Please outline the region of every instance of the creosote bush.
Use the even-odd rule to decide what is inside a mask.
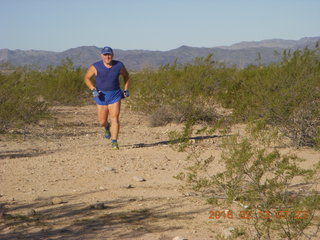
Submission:
[[[153,126],[162,125],[171,122],[184,122],[192,120],[210,123],[217,121],[220,117],[216,112],[214,107],[217,103],[226,108],[233,109],[233,121],[248,123],[252,121],[262,121],[281,130],[283,134],[290,138],[295,146],[306,146],[319,147],[320,131],[320,47],[313,50],[305,49],[292,52],[285,51],[281,62],[267,66],[249,66],[243,69],[228,68],[218,64],[212,60],[212,54],[205,58],[197,58],[193,63],[180,66],[176,64],[166,65],[155,71],[143,70],[133,75],[131,106],[135,109],[147,113],[150,117]]]
[[[279,128],[285,135],[291,139],[296,146],[317,146],[319,141],[320,113],[319,105],[320,101],[320,49],[318,48],[312,51],[308,49],[298,50],[293,53],[285,52],[281,62],[264,67],[258,66],[251,66],[239,71],[231,78],[226,78],[221,80],[221,90],[218,94],[219,101],[226,107],[234,109],[234,117],[243,122],[262,120],[271,125]]]
[[[260,121],[279,129],[286,136],[290,138],[295,146],[308,146],[320,148],[320,50],[319,46],[313,50],[305,49],[292,52],[285,51],[281,62],[267,66],[249,66],[243,69],[228,68],[212,60],[212,55],[202,58],[196,58],[192,64],[178,65],[177,63],[165,65],[156,70],[143,70],[131,75],[131,96],[126,102],[134,109],[146,113],[150,118],[152,126],[159,126],[172,122],[183,123],[188,122],[212,124],[221,120],[220,116],[214,107],[218,104],[233,111],[227,122],[241,122],[247,123]],[[87,101],[89,94],[83,82],[84,69],[75,68],[70,60],[66,59],[57,67],[49,67],[44,71],[37,71],[28,69],[18,68],[1,75],[1,82],[5,82],[7,87],[3,88],[1,97],[2,131],[15,122],[34,122],[40,116],[44,116],[46,111],[44,106],[61,104],[68,105],[80,104]],[[24,111],[36,114],[26,119]],[[20,111],[16,107],[19,100],[19,104]],[[10,91],[14,94],[9,98]],[[20,99],[15,99],[18,95]]]
[[[254,136],[240,138],[239,136],[232,136],[226,138],[223,143],[223,151],[220,164],[224,166],[224,170],[217,173],[211,173],[207,171],[213,164],[218,165],[213,156],[202,160],[200,152],[192,151],[188,158],[193,164],[185,171],[174,177],[184,181],[194,190],[208,193],[212,193],[208,202],[215,204],[223,198],[225,203],[230,204],[230,210],[236,204],[245,207],[240,212],[240,218],[252,227],[256,231],[255,239],[274,239],[276,236],[287,239],[298,239],[305,237],[318,236],[320,227],[319,221],[314,218],[315,212],[319,210],[320,202],[320,196],[316,189],[316,185],[319,181],[320,163],[309,169],[302,167],[305,160],[291,154],[284,155],[270,146],[264,142],[261,145]],[[267,138],[269,139],[268,133],[265,133]]]
[[[1,86],[0,91],[0,132],[2,133],[6,132],[9,128],[14,127],[22,127],[26,124],[36,123],[37,121],[41,119],[49,116],[48,105],[44,102],[38,99],[38,98],[34,93],[33,86],[26,81],[25,74],[20,70],[8,75],[0,74],[0,82]]]
[[[194,121],[190,120],[186,122],[185,121],[182,131],[173,131],[169,132],[170,143],[173,149],[175,149],[179,151],[179,152],[183,152],[190,144],[190,138],[193,131],[193,129]]]
[[[41,90],[40,94],[48,101],[55,104],[71,105],[82,104],[87,100],[86,96],[86,92],[87,88],[83,82],[85,70],[78,67],[76,69],[70,59],[66,59],[62,61],[61,65],[54,67],[50,66],[40,75],[40,79],[38,81]]]
[[[213,106],[214,102],[213,93],[217,87],[214,83],[217,78],[222,77],[226,74],[231,74],[222,67],[218,67],[217,63],[211,60],[212,56],[210,55],[206,58],[196,58],[193,64],[188,64],[179,67],[176,63],[172,65],[167,65],[160,67],[157,71],[145,70],[132,75],[132,93],[131,106],[136,110],[147,113],[150,117],[152,125],[157,126],[172,122],[185,122],[190,120],[212,122],[217,119],[217,115]]]
[[[52,105],[62,104],[67,105],[84,103],[87,97],[86,90],[83,80],[84,70],[73,67],[71,60],[67,59],[58,66],[54,67],[50,66],[44,71],[39,71],[26,68],[15,68],[5,65],[2,67],[10,68],[0,74],[0,82],[1,86],[0,93],[0,132],[5,132],[12,127],[22,127],[26,124],[36,123],[41,119],[51,117],[48,107]]]

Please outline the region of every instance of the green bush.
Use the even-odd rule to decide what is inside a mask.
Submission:
[[[189,120],[202,121],[211,123],[216,121],[219,117],[216,112],[214,107],[218,102],[225,107],[233,109],[233,116],[235,121],[249,122],[258,120],[279,128],[287,136],[292,139],[294,144],[298,146],[318,146],[320,137],[320,110],[319,106],[320,100],[320,47],[313,50],[306,49],[293,52],[284,52],[282,62],[266,66],[249,66],[244,69],[227,68],[211,60],[212,54],[205,58],[196,58],[193,63],[180,66],[176,64],[163,66],[156,71],[145,70],[132,75],[133,83],[131,105],[134,109],[148,113],[153,125],[161,125],[171,122],[184,122]]]
[[[187,168],[186,172],[182,172],[174,178],[186,181],[187,185],[196,191],[200,191],[204,193],[213,193],[207,201],[213,204],[217,204],[218,200],[223,204],[229,204],[231,209],[235,209],[239,206],[243,207],[240,211],[233,210],[234,213],[239,212],[238,217],[253,227],[256,232],[256,239],[275,239],[276,235],[288,239],[298,239],[303,235],[308,237],[315,233],[318,234],[319,222],[314,219],[314,215],[320,204],[320,198],[313,183],[319,182],[319,174],[320,166],[319,164],[310,169],[305,169],[300,166],[305,160],[293,155],[282,155],[278,150],[272,150],[271,146],[264,147],[258,144],[255,138],[251,137],[247,138],[242,138],[235,136],[227,138],[224,142],[221,163],[225,169],[217,173],[210,173],[207,169],[212,169],[217,164],[212,156],[206,159],[201,159],[199,152],[194,151],[189,155],[188,160],[193,162],[191,166]],[[231,205],[237,203],[237,206]]]
[[[263,119],[266,123],[279,128],[286,136],[290,137],[297,146],[313,146],[317,144],[318,135],[320,124],[320,111],[319,107],[320,99],[320,66],[319,49],[313,51],[306,49],[300,51],[299,49],[292,54],[285,52],[281,63],[264,67],[258,66],[251,66],[245,69],[237,71],[232,78],[222,79],[221,86],[218,96],[219,101],[226,107],[234,109],[234,116],[239,120],[246,122],[254,120]]]
[[[166,65],[158,69],[157,71],[145,70],[132,75],[133,82],[132,87],[132,93],[131,106],[135,109],[149,114],[153,125],[162,125],[171,122],[183,122],[189,120],[211,122],[217,119],[217,115],[213,106],[214,102],[213,92],[217,91],[216,79],[230,73],[230,70],[226,71],[223,67],[219,67],[215,62],[211,60],[211,54],[206,58],[199,58],[195,60],[193,64],[189,64],[179,67],[175,64],[171,65]]]
[[[44,97],[46,101],[50,102],[53,104],[58,104],[71,105],[84,103],[88,96],[86,93],[87,88],[83,82],[84,73],[85,73],[83,69],[74,67],[72,61],[69,59],[65,59],[59,66],[55,67],[49,66],[45,71],[40,74],[38,79],[36,83],[39,87],[38,94]]]
[[[26,70],[19,69],[14,72],[8,75],[0,74],[0,82],[1,86],[0,91],[0,132],[5,132],[11,127],[21,127],[26,124],[35,123],[39,120],[45,117],[49,116],[47,104],[39,99],[34,93],[34,86],[30,85],[26,80],[25,74]]]
[[[173,131],[169,132],[170,143],[172,147],[172,148],[176,149],[180,152],[183,152],[190,144],[190,138],[193,131],[193,128],[194,122],[191,120],[185,122],[184,127],[181,132],[177,131]]]
[[[49,106],[60,104],[68,105],[81,104],[88,100],[88,92],[83,80],[84,70],[80,68],[75,68],[70,60],[66,59],[58,66],[54,67],[50,66],[44,71],[39,71],[26,68],[14,68],[11,66],[4,66],[6,69],[5,73],[0,74],[0,82],[1,86],[0,93],[0,131],[5,132],[11,127],[22,127],[26,124],[34,123],[43,118],[50,116],[48,109]]]

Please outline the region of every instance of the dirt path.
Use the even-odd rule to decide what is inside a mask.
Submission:
[[[0,217],[0,239],[107,239],[153,239],[170,240],[177,236],[182,236],[188,239],[215,239],[225,228],[238,225],[235,219],[208,220],[209,212],[212,208],[203,198],[186,189],[181,189],[181,182],[173,178],[188,165],[187,154],[175,151],[168,145],[168,132],[182,127],[174,124],[161,127],[149,127],[145,117],[133,113],[123,108],[121,119],[120,151],[111,150],[109,141],[104,139],[102,129],[97,125],[95,106],[81,107],[57,107],[59,121],[53,126],[42,123],[36,128],[26,129],[24,134],[16,134],[14,139],[3,138],[0,142],[0,202],[8,217]],[[214,136],[196,141],[196,146],[204,156],[215,155],[218,170],[220,166],[218,163],[220,152],[219,146],[220,136]],[[301,150],[300,153],[315,162],[319,157],[319,153],[311,150]],[[137,181],[136,177],[143,177],[146,181]]]

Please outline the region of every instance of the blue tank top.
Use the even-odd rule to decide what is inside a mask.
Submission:
[[[96,86],[98,90],[107,91],[119,90],[120,88],[119,77],[121,68],[124,66],[122,62],[114,60],[112,60],[112,67],[108,68],[104,65],[102,60],[92,64],[95,68],[97,72],[96,81]]]

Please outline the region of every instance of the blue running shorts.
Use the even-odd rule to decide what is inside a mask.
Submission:
[[[101,105],[109,105],[117,102],[120,101],[123,95],[123,93],[121,89],[117,90],[111,91],[101,91],[99,92],[99,96],[95,98],[92,98],[95,100],[96,104]]]

